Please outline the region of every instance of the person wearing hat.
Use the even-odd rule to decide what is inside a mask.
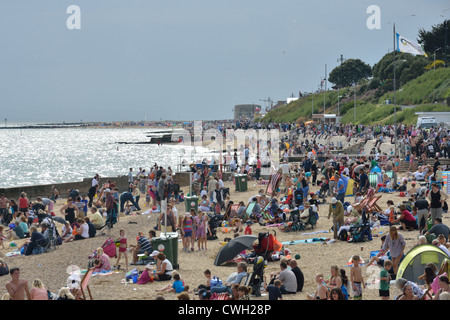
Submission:
[[[328,220],[332,215],[333,219],[333,227],[334,239],[337,239],[337,231],[338,231],[340,227],[344,225],[344,208],[342,202],[333,197],[330,204],[329,209]]]

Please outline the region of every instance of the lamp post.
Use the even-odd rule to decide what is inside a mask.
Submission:
[[[441,47],[435,50],[434,51],[434,71],[436,68],[436,51],[440,50],[441,48]]]
[[[338,94],[338,114],[337,115],[339,119],[340,113],[340,98],[344,97]]]
[[[338,89],[338,118],[339,118],[340,102],[339,98],[342,97],[339,94],[339,84],[337,85]],[[339,62],[340,60],[340,66],[342,66],[342,62],[346,59],[344,59],[342,53],[340,57],[337,61]],[[340,70],[341,72],[343,71],[341,70]]]
[[[325,64],[325,76],[324,81],[325,83],[324,99],[324,116],[325,117],[326,99],[327,83],[327,64]],[[324,117],[324,123],[325,122],[325,118]]]
[[[356,82],[353,83],[354,89],[354,121],[356,124]]]

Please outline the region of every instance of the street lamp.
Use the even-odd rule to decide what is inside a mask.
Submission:
[[[339,84],[337,85],[338,87],[338,119],[339,117],[340,103],[339,98],[342,96],[339,96]],[[340,66],[342,66],[342,62],[346,59],[344,59],[342,53],[341,56],[337,61],[338,63],[340,60]],[[341,72],[343,71],[341,70],[340,70]]]
[[[353,83],[354,89],[354,121],[356,124],[356,82]]]
[[[442,47],[437,48],[439,49],[434,50],[434,71],[436,68],[436,51],[440,50]]]
[[[344,97],[338,94],[338,115],[337,115],[339,119],[340,113],[340,98]],[[339,91],[339,86],[338,89]]]

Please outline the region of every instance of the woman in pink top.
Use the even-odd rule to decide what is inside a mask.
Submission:
[[[105,254],[102,248],[98,248],[97,250],[97,254],[95,258],[95,267],[94,272],[111,271],[111,267],[110,260],[109,256]]]
[[[48,294],[47,290],[40,279],[34,279],[31,290],[30,289],[31,300],[48,300]]]

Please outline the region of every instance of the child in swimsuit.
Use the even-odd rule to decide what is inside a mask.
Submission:
[[[122,228],[120,231],[120,236],[118,240],[119,244],[119,254],[116,263],[116,269],[118,269],[118,265],[122,255],[124,256],[125,260],[126,266],[125,270],[128,271],[128,266],[127,247],[127,239],[124,228],[123,230]]]

